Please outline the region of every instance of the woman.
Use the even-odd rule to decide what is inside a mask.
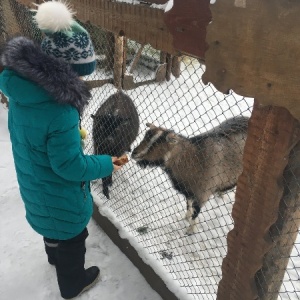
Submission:
[[[85,155],[81,147],[81,139],[79,131],[80,115],[91,96],[87,87],[80,77],[91,74],[95,69],[95,55],[89,35],[81,26],[72,19],[72,13],[63,3],[54,1],[41,4],[35,17],[39,26],[47,34],[41,46],[24,37],[16,37],[7,42],[1,54],[1,64],[5,67],[0,76],[0,89],[9,99],[8,123],[15,165],[21,196],[25,204],[26,218],[33,229],[44,237],[45,247],[49,263],[56,266],[58,284],[63,298],[70,299],[77,296],[95,283],[99,275],[99,268],[95,266],[85,269],[85,240],[88,235],[86,227],[92,215],[92,199],[89,181],[108,176],[120,168],[112,163],[117,159],[108,155]],[[55,18],[55,29],[51,21],[51,12],[61,11]],[[60,15],[66,20],[57,21]]]

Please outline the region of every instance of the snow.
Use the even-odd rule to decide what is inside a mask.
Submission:
[[[56,279],[55,268],[48,264],[44,250],[42,237],[33,231],[25,219],[25,212],[17,184],[7,126],[7,111],[0,105],[0,147],[1,151],[0,170],[1,183],[0,188],[0,285],[0,300],[6,300],[10,299],[17,300],[30,300],[34,299],[43,300],[52,300],[61,299]],[[89,235],[86,242],[86,267],[93,265],[98,265],[102,271],[99,283],[89,291],[76,299],[83,300],[109,299],[118,300],[128,299],[133,300],[161,300],[160,296],[150,287],[138,270],[114,244],[92,219],[88,225]]]

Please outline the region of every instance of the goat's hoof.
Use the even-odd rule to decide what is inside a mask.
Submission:
[[[106,197],[109,201],[110,197],[108,193],[103,193],[105,197]]]
[[[186,212],[185,217],[184,215],[184,220],[185,218],[188,222],[191,218],[192,216],[192,213],[190,212]]]
[[[194,234],[195,232],[194,228],[188,228],[186,232],[186,236],[187,234],[189,236]]]

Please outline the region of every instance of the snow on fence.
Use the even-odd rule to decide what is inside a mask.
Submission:
[[[202,208],[196,223],[196,232],[190,236],[186,234],[189,223],[185,220],[186,208],[186,198],[175,189],[165,170],[160,167],[141,168],[131,157],[129,152],[129,161],[120,172],[114,174],[109,200],[102,194],[102,180],[91,182],[96,206],[119,231],[123,238],[128,240],[147,264],[164,280],[170,290],[179,299],[216,299],[219,282],[222,278],[222,262],[227,253],[227,235],[233,228],[232,208],[235,200],[235,186],[225,192],[212,195]],[[121,89],[131,98],[138,112],[140,123],[138,136],[131,146],[131,150],[140,144],[148,130],[146,122],[169,129],[186,137],[190,137],[204,133],[214,128],[224,121],[236,116],[251,116],[253,108],[253,99],[240,96],[232,92],[226,95],[219,92],[211,84],[205,85],[201,79],[206,67],[198,59],[188,56],[177,57],[154,48],[147,44],[141,44],[124,36],[117,36],[110,32],[90,24],[83,24],[91,34],[97,55],[97,71],[85,79],[91,87],[93,97],[84,113],[81,125],[90,132],[85,142],[85,151],[90,154],[94,153],[93,140],[93,121],[92,116],[107,98]],[[281,203],[282,208],[279,220],[272,228],[275,246],[264,267],[256,276],[256,283],[260,290],[260,299],[300,299],[300,288],[299,284],[300,272],[300,237],[298,229],[299,219],[299,166],[289,165],[285,171],[284,193],[286,197]],[[8,37],[19,32],[40,42],[42,35],[32,21],[32,13],[23,5],[14,0],[2,0],[0,4],[0,43],[4,43]],[[271,282],[266,279],[272,272],[285,274],[279,293],[277,293],[278,282]],[[300,154],[297,145],[293,151],[294,162]],[[288,261],[287,269],[280,261]],[[222,147],[219,152],[213,155],[221,156]],[[196,158],[193,164],[201,164]],[[289,226],[284,222],[280,220],[288,220]]]

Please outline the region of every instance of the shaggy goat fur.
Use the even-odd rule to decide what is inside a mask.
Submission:
[[[94,149],[94,154],[110,154],[108,155],[119,157],[125,153],[131,151],[130,146],[136,138],[139,130],[139,116],[134,104],[130,97],[129,97],[120,91],[112,95],[100,106],[95,115],[90,115],[93,119],[93,129],[92,133],[93,137]],[[112,184],[112,176],[109,176],[102,179],[103,187],[103,192],[106,197],[109,198],[109,191],[108,186]]]
[[[184,195],[187,200],[187,218],[190,223],[187,233],[190,234],[194,232],[195,222],[201,208],[211,195],[218,192],[223,192],[234,187],[236,185],[238,177],[242,171],[242,159],[247,131],[248,121],[248,117],[235,117],[225,121],[218,126],[207,132],[191,138],[187,138],[172,131],[161,127],[157,127],[152,124],[146,124],[150,128],[147,132],[142,142],[133,150],[132,157],[141,167],[152,166],[160,166],[165,170],[172,182],[175,189]]]

